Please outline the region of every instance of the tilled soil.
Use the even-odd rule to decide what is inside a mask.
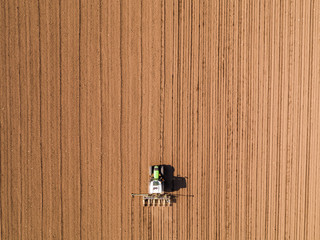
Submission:
[[[320,1],[311,0],[275,1],[177,1],[159,0],[128,1],[110,0],[30,1],[2,0],[0,11],[0,112],[1,226],[0,239],[261,239],[320,239],[320,160],[319,122],[320,118]],[[143,207],[141,197],[131,198],[131,193],[146,193],[148,189],[148,167],[157,163],[174,167],[174,194],[178,195],[171,207]]]

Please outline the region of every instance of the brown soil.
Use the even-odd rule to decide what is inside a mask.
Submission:
[[[230,1],[149,1],[109,0],[31,1],[2,0],[0,11],[0,184],[1,226],[0,239],[258,239],[320,239],[320,160],[320,121],[320,1]],[[174,193],[181,194],[172,207],[143,207],[141,198],[131,198],[130,193],[147,193],[148,167],[154,164],[166,164],[175,167],[174,175],[186,178],[186,187]]]

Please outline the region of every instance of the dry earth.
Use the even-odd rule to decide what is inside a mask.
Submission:
[[[101,0],[36,1],[1,0],[0,19],[0,82],[1,218],[1,239],[259,239],[320,239],[320,140],[320,61],[320,1],[312,0],[271,1],[221,0],[208,1],[146,0],[139,1]],[[186,178],[187,187],[175,193],[192,196],[180,196],[172,207],[142,207],[140,198],[130,198],[130,192],[147,192],[148,165],[162,163],[175,167],[175,174]]]

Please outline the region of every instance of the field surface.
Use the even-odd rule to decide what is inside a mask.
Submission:
[[[66,1],[24,0],[1,0],[0,11],[0,212],[0,239],[178,239],[295,239],[320,239],[320,47],[320,1],[312,0],[269,1],[225,0],[182,1],[174,0],[70,0]],[[130,193],[147,193],[148,167],[155,164],[164,164],[174,166],[174,175],[185,179],[187,185],[174,193],[179,195],[172,207],[142,207],[142,198],[131,198]]]

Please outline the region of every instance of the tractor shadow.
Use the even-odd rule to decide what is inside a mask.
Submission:
[[[186,177],[174,176],[174,172],[175,170],[173,166],[169,165],[163,165],[164,167],[164,177],[163,175],[165,182],[164,187],[164,191],[167,192],[175,192],[182,188],[186,188]]]

